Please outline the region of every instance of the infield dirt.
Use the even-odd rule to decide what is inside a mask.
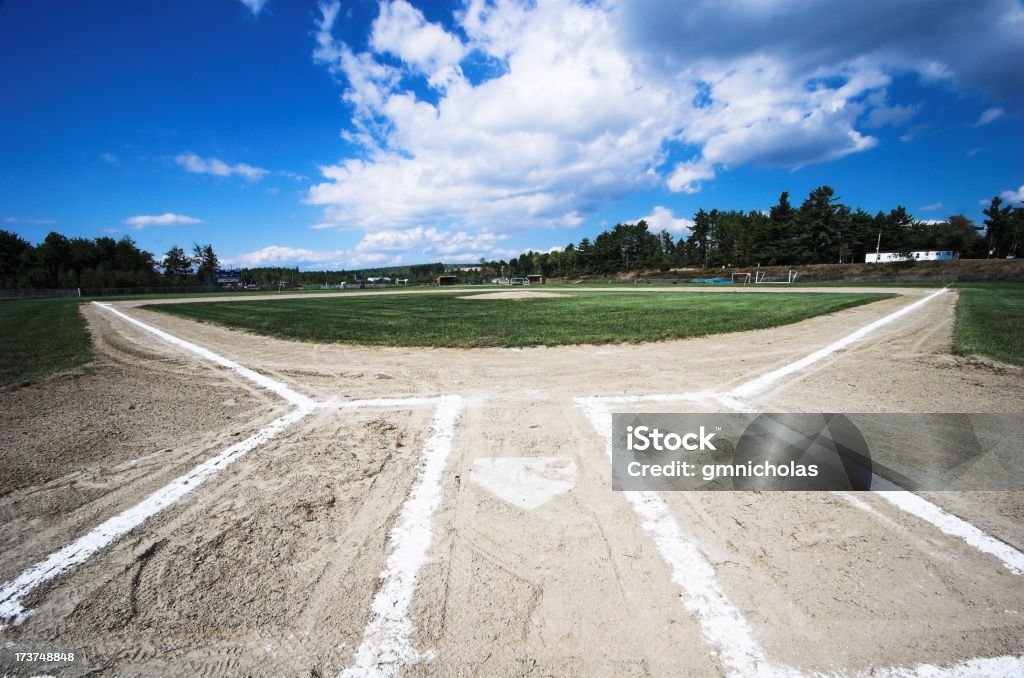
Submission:
[[[404,349],[302,344],[246,334],[136,308],[151,301],[116,304],[130,315],[281,381],[318,400],[460,394],[466,401],[444,478],[430,561],[420,573],[411,612],[415,645],[433,658],[410,668],[408,674],[569,675],[712,675],[723,671],[664,563],[624,499],[610,490],[610,469],[603,442],[572,399],[580,397],[723,390],[802,357],[931,291],[897,289],[898,297],[773,329],[653,344],[517,349]],[[120,674],[328,675],[348,666],[361,639],[387,549],[387,536],[414,477],[431,411],[413,409],[318,412],[248,456],[71,573],[37,590],[25,602],[35,614],[2,634],[8,643],[82,648],[88,659],[69,674],[103,669]],[[1024,653],[1024,586],[1003,564],[869,494],[855,496],[868,510],[835,493],[665,493],[668,508],[701,551],[772,661],[807,671],[867,672],[878,666],[909,666]],[[83,306],[98,357],[90,366],[0,393],[3,480],[0,484],[0,575],[5,581],[102,520],[277,416],[285,407],[270,395],[90,305]],[[948,292],[873,335],[752,399],[761,411],[910,412],[1024,412],[1024,371],[965,360],[949,355],[956,292]],[[516,507],[469,480],[477,458],[542,457],[570,458],[578,469],[575,487],[529,512]],[[1024,497],[1019,493],[935,493],[929,498],[1019,549],[1024,549]],[[651,405],[645,411],[716,410],[716,405]]]

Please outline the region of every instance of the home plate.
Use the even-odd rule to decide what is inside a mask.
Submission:
[[[577,469],[574,460],[563,457],[507,457],[493,458],[483,457],[475,460],[470,471],[470,479],[503,500],[517,507],[527,510],[533,510],[555,497],[572,489],[576,483]]]

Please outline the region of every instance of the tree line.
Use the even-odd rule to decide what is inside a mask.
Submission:
[[[160,286],[211,285],[216,283],[217,256],[210,244],[195,244],[190,255],[178,246],[172,247],[159,262],[152,254],[139,248],[128,235],[116,240],[110,237],[88,238],[68,238],[56,232],[49,233],[40,244],[33,245],[13,232],[0,230],[0,288],[130,288]]]
[[[241,279],[244,284],[252,284],[262,287],[284,285],[297,287],[308,286],[336,285],[342,282],[354,282],[358,279],[364,281],[372,277],[388,277],[392,279],[407,279],[410,284],[423,284],[432,282],[438,276],[444,273],[448,267],[442,262],[424,264],[344,270],[301,271],[298,267],[257,267],[241,269]]]
[[[507,261],[480,259],[480,271],[455,271],[441,262],[387,268],[332,271],[301,271],[297,268],[259,267],[241,270],[241,283],[273,287],[283,282],[290,286],[329,285],[377,276],[408,278],[411,284],[427,283],[443,273],[455,273],[461,281],[533,274],[562,277],[682,268],[726,268],[779,265],[863,262],[866,254],[876,250],[905,253],[915,250],[956,250],[962,258],[1003,258],[1016,255],[1024,236],[1024,207],[1007,205],[997,196],[983,212],[986,218],[981,228],[964,215],[954,215],[943,221],[917,221],[903,206],[873,214],[843,204],[830,186],[822,186],[813,190],[799,206],[792,204],[786,191],[768,211],[697,210],[688,236],[678,239],[667,231],[652,232],[646,222],[618,224],[594,237],[568,244],[564,249],[541,253],[529,251]],[[0,230],[0,288],[119,288],[216,284],[218,258],[211,244],[195,244],[190,253],[175,245],[158,261],[150,252],[140,249],[130,237],[68,238],[53,231],[35,246],[13,232]]]
[[[813,189],[799,206],[792,204],[786,191],[768,211],[697,210],[688,237],[676,239],[669,231],[652,232],[646,222],[619,224],[595,237],[568,244],[564,249],[547,252],[529,251],[507,261],[481,261],[485,271],[515,275],[537,274],[560,277],[682,268],[724,268],[781,265],[864,262],[867,253],[876,251],[906,253],[917,250],[955,250],[964,258],[1003,258],[1016,255],[1024,234],[1024,208],[1005,205],[997,196],[983,212],[986,217],[982,228],[964,215],[954,215],[943,221],[917,221],[903,206],[873,214],[843,204],[829,185]]]

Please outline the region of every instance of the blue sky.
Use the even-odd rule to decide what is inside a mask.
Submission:
[[[697,208],[767,209],[785,189],[797,204],[815,186],[829,183],[846,203],[873,211],[904,205],[919,219],[941,219],[960,212],[982,223],[982,204],[996,194],[1018,204],[1024,197],[1024,7],[1020,0],[864,2],[593,0],[470,0],[451,2],[252,0],[55,2],[48,0],[0,0],[0,226],[37,243],[52,229],[70,236],[128,235],[159,256],[171,246],[211,241],[222,260],[239,265],[297,265],[303,268],[346,268],[432,261],[465,262],[563,246],[615,224],[644,218],[681,236]]]

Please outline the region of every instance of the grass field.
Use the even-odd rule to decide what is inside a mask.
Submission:
[[[982,355],[1001,362],[1024,366],[1024,283],[989,284],[962,284],[957,286],[961,288],[954,334],[954,352],[960,355]]]
[[[40,300],[17,300],[0,302],[0,344],[5,348],[0,354],[0,386],[26,381],[57,371],[77,366],[89,360],[89,338],[82,318],[78,312],[78,301],[70,299],[44,299]]]
[[[589,293],[571,297],[521,300],[464,300],[448,294],[382,296],[269,301],[182,304],[146,306],[153,310],[281,338],[320,343],[345,343],[387,346],[478,347],[516,347],[544,345],[657,341],[773,327],[883,299],[887,294],[774,294],[666,295],[619,293]]]

